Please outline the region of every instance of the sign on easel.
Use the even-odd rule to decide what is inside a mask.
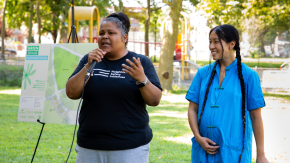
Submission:
[[[44,123],[69,124],[74,124],[75,122],[78,104],[79,104],[79,100],[72,100],[67,97],[65,89],[66,83],[69,77],[74,71],[82,57],[90,51],[99,47],[97,44],[88,43],[84,44],[83,43],[75,44],[67,44],[28,44],[27,49],[24,67],[18,115],[18,121],[22,121],[37,122],[37,119]]]

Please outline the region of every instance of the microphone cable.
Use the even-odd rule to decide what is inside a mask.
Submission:
[[[83,85],[83,89],[80,101],[78,107],[77,111],[76,120],[74,131],[73,138],[70,149],[66,162],[67,163],[69,159],[72,148],[74,141],[76,128],[78,120],[79,111],[81,102],[82,102],[84,93],[84,89],[86,80],[85,80]]]

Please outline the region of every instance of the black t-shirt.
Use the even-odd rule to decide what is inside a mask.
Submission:
[[[133,61],[132,57],[140,58],[145,74],[150,82],[162,90],[160,83],[153,65],[149,59],[145,56],[129,51],[125,56],[117,60],[109,60],[104,57],[101,62],[94,67],[94,72],[85,87],[82,107],[80,112],[79,121],[79,129],[77,133],[77,142],[79,146],[90,149],[105,150],[122,150],[135,148],[150,142],[153,136],[151,128],[149,126],[149,116],[146,108],[146,104],[143,99],[140,91],[134,79],[123,71],[122,63],[127,65],[126,59]],[[81,60],[78,66],[72,75],[72,76],[78,73],[88,61],[88,53]]]

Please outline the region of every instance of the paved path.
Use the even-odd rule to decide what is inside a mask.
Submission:
[[[21,93],[21,89],[17,89],[13,90],[4,90],[0,91],[0,94],[13,94],[20,95]]]

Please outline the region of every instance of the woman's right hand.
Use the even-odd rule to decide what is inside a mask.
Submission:
[[[198,137],[196,140],[206,152],[213,155],[214,154],[218,153],[217,149],[221,146],[213,146],[213,145],[217,144],[208,138],[204,137]]]
[[[97,62],[101,62],[102,59],[106,53],[107,52],[102,51],[102,50],[98,48],[96,49],[95,49],[89,52],[88,59],[88,66],[91,66],[93,60],[96,60]]]

